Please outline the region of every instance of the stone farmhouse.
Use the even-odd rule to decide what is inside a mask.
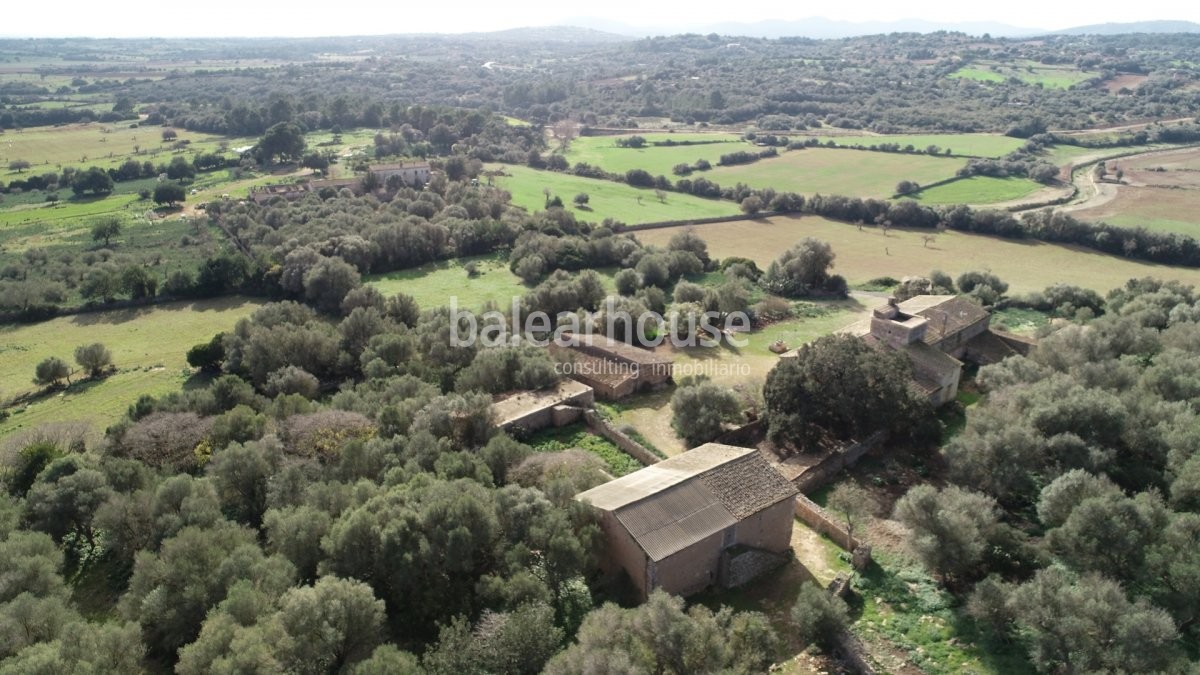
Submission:
[[[391,179],[395,177],[406,186],[420,188],[429,182],[431,174],[430,165],[426,162],[401,162],[390,164],[373,164],[368,167],[368,172],[374,175],[378,180],[380,186],[388,186]]]
[[[936,407],[956,399],[963,362],[985,365],[997,362],[1010,355],[1027,353],[1032,343],[1025,339],[991,329],[989,311],[965,297],[950,295],[921,295],[899,303],[890,298],[887,304],[874,310],[869,321],[852,325],[847,331],[880,348],[896,350],[904,354],[913,365],[913,386]]]
[[[576,499],[598,510],[608,545],[608,564],[626,571],[644,600],[655,588],[684,596],[712,586],[733,587],[745,583],[760,573],[785,563],[790,546],[797,490],[755,449],[709,443],[576,495]]]
[[[556,341],[551,343],[549,348],[553,357],[563,364],[565,374],[577,381],[592,387],[598,397],[604,400],[618,400],[637,392],[664,387],[671,382],[673,361],[652,351],[614,340],[601,335],[567,333],[562,335],[565,346]]]

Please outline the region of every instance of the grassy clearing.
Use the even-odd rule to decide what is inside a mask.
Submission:
[[[999,178],[983,176],[976,176],[923,190],[912,197],[918,201],[929,204],[989,204],[1019,199],[1042,189],[1042,185],[1026,178],[1014,177]]]
[[[1104,292],[1123,284],[1130,278],[1148,276],[1200,284],[1200,270],[1140,262],[1103,254],[1082,248],[1031,241],[1018,241],[954,232],[942,233],[927,247],[921,237],[929,232],[892,229],[886,238],[880,230],[868,227],[860,231],[855,226],[811,216],[766,218],[758,220],[693,226],[694,231],[706,240],[713,257],[746,256],[764,266],[776,258],[780,253],[804,237],[813,237],[830,242],[837,256],[834,271],[855,285],[880,276],[902,277],[912,275],[923,275],[936,268],[955,276],[966,271],[988,269],[1009,283],[1012,294],[1040,290],[1053,283],[1064,282]],[[663,245],[681,228],[667,228],[637,233],[643,243]]]
[[[926,673],[1026,673],[1031,671],[1028,662],[1012,648],[988,644],[972,620],[962,615],[962,609],[951,595],[938,587],[935,581],[920,567],[897,556],[879,550],[875,555],[876,563],[856,578],[855,587],[858,593],[851,605],[852,612],[859,614],[853,630],[869,645],[882,643],[894,647],[890,652],[904,655],[910,663]]]
[[[0,170],[5,171],[0,176],[8,182],[21,176],[6,169],[10,161],[21,159],[31,162],[34,166],[25,173],[41,173],[65,166],[87,167],[91,166],[114,167],[131,158],[142,162],[167,163],[175,153],[190,157],[195,153],[217,151],[223,142],[232,147],[254,143],[254,139],[238,139],[177,129],[177,141],[165,142],[160,138],[164,127],[151,126],[130,128],[131,123],[98,123],[76,124],[53,127],[40,127],[7,132],[0,136]],[[191,141],[186,150],[171,150],[172,143],[185,140]]]
[[[660,202],[653,189],[635,188],[625,184],[605,180],[586,178],[561,173],[531,169],[527,167],[507,165],[502,168],[509,175],[495,179],[498,185],[512,194],[512,202],[532,212],[543,210],[545,203],[545,189],[549,189],[552,195],[561,198],[566,208],[570,209],[578,219],[595,222],[610,218],[629,224],[726,216],[739,213],[739,206],[733,202],[702,198],[668,191]],[[586,210],[576,207],[572,201],[578,193],[590,195]]]
[[[949,77],[967,79],[986,82],[1003,82],[1013,78],[1030,85],[1064,89],[1094,77],[1094,74],[1084,72],[1069,66],[1048,65],[1030,61],[1020,61],[1009,64],[987,61],[982,61],[976,64],[965,66],[950,74]]]
[[[30,381],[36,364],[47,357],[58,356],[72,364],[75,346],[100,341],[111,349],[118,372],[98,382],[78,382],[67,390],[36,401],[0,423],[0,435],[50,422],[82,420],[92,423],[93,438],[98,438],[106,426],[118,420],[141,394],[160,395],[180,388],[193,376],[184,356],[189,348],[218,332],[231,329],[238,319],[248,315],[261,305],[258,301],[237,297],[205,301],[172,303],[143,308],[92,313],[58,318],[38,324],[0,327],[0,391],[6,400],[17,394],[35,390]]]
[[[488,303],[495,303],[502,307],[509,307],[513,297],[521,297],[529,290],[520,279],[510,271],[505,260],[496,255],[490,255],[434,262],[414,268],[367,278],[366,283],[375,287],[387,297],[400,291],[413,296],[421,308],[426,309],[449,305],[451,297],[457,298],[457,306],[464,309],[479,309]],[[465,265],[473,261],[478,269],[478,274],[472,278],[468,276]]]
[[[887,198],[893,195],[898,182],[905,179],[926,184],[952,177],[963,164],[962,159],[824,148],[808,148],[781,153],[779,157],[760,160],[751,164],[716,168],[701,175],[724,186],[732,186],[739,182],[758,188],[772,187],[778,191],[789,191],[805,194],[837,194],[849,196]]]
[[[583,137],[573,140],[565,156],[572,164],[584,162],[611,172],[624,173],[631,169],[643,169],[654,175],[664,175],[673,179],[672,168],[679,163],[693,164],[699,159],[706,159],[715,166],[721,155],[740,150],[753,150],[753,146],[741,140],[736,134],[713,133],[649,133],[640,135],[650,143],[670,141],[700,143],[704,144],[676,146],[656,146],[652,145],[639,149],[616,147],[616,140],[622,136],[605,136]]]
[[[948,149],[955,155],[993,158],[1005,155],[1019,148],[1024,144],[1024,140],[996,134],[977,133],[955,134],[892,135],[866,135],[860,136],[808,134],[797,134],[796,139],[814,137],[823,142],[832,141],[839,146],[869,146],[884,143],[898,144],[902,147],[912,145],[916,150],[923,151],[932,144],[938,146],[943,152]]]
[[[1049,324],[1051,318],[1046,313],[1030,309],[1009,308],[992,312],[991,325],[1000,327],[1012,333],[1023,335],[1033,335],[1041,328]]]
[[[597,456],[605,463],[608,472],[615,477],[622,476],[642,468],[642,464],[603,437],[590,433],[582,423],[563,427],[545,429],[534,434],[527,442],[537,452],[559,452],[573,448],[579,448]]]

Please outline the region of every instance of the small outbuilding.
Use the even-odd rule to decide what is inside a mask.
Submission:
[[[560,427],[579,421],[585,409],[590,409],[595,402],[592,388],[579,382],[565,378],[553,386],[542,390],[517,392],[498,399],[493,404],[497,427],[509,433],[531,433],[547,427]]]
[[[655,588],[684,596],[712,586],[735,587],[789,560],[797,490],[756,449],[709,443],[576,495],[576,499],[598,509],[608,545],[608,563],[625,569],[644,600]]]

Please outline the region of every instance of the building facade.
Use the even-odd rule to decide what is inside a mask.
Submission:
[[[609,563],[625,570],[643,599],[656,589],[684,596],[712,586],[731,587],[745,582],[759,572],[787,561],[794,518],[796,489],[757,450],[709,443],[577,495],[576,499],[598,509],[606,537]]]

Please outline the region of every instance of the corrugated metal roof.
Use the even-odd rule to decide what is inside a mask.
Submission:
[[[743,519],[796,494],[796,490],[756,449],[709,443],[577,495],[577,499],[612,513],[652,560],[659,561],[725,529]]]
[[[644,499],[715,467],[751,453],[757,450],[714,443],[709,443],[694,449],[596,487],[577,495],[577,499],[591,504],[600,509],[611,511]]]
[[[652,560],[659,561],[735,524],[737,520],[711,490],[702,481],[688,481],[662,491],[648,498],[620,509],[614,514]]]

